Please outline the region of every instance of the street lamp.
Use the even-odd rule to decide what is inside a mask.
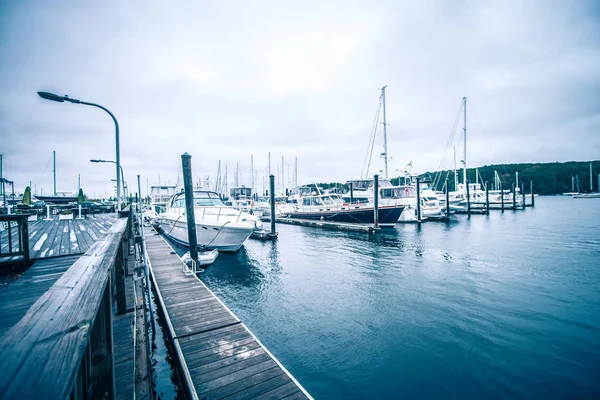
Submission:
[[[116,164],[116,162],[111,160],[93,159],[91,159],[90,162],[95,163],[111,163]],[[124,190],[126,185],[125,182],[123,169],[121,165],[119,165],[120,170],[121,174],[121,181],[122,179]]]
[[[106,108],[98,104],[83,101],[76,99],[71,98],[67,95],[61,96],[52,93],[46,92],[37,92],[39,96],[43,99],[62,103],[66,101],[75,104],[81,104],[96,107],[102,109],[110,115],[114,122],[116,131],[115,135],[116,141],[116,165],[117,199],[117,203],[116,212],[118,218],[118,213],[120,209],[120,201],[121,197],[120,184],[120,155],[119,132],[119,127],[118,122],[115,116]]]

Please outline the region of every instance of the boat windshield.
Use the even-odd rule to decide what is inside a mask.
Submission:
[[[194,192],[194,207],[217,206],[224,206],[224,204],[217,194],[212,192]]]

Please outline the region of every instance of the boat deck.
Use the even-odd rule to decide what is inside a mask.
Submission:
[[[146,248],[149,260],[153,283],[173,344],[181,373],[188,396],[192,398],[218,399],[230,396],[237,399],[264,398],[278,399],[311,398],[308,394],[292,376],[254,336],[238,318],[193,274],[184,274],[181,261],[167,242],[151,228],[145,228]]]
[[[333,230],[341,230],[359,232],[372,232],[376,229],[372,225],[366,224],[334,222],[306,219],[291,218],[283,217],[276,217],[276,223],[279,223],[293,225],[314,227]],[[270,217],[262,217],[262,221],[270,221]],[[268,226],[264,228],[268,228]]]

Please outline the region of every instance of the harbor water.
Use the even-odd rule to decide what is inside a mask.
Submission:
[[[539,197],[533,210],[494,212],[489,216],[457,216],[457,222],[399,226],[370,235],[278,224],[279,238],[276,242],[249,241],[237,254],[221,254],[215,264],[207,268],[200,278],[217,294],[316,399],[386,398],[497,398],[518,397],[541,398],[600,398],[600,200],[575,200],[569,197]]]

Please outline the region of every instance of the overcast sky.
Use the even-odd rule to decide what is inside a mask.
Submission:
[[[274,174],[285,156],[286,180],[292,176],[294,157],[298,157],[299,183],[357,178],[361,173],[382,85],[386,86],[390,176],[396,176],[412,160],[415,173],[438,169],[463,96],[468,98],[468,165],[600,159],[600,3],[596,1],[389,1],[385,2],[179,1],[4,1],[0,3],[0,151],[4,156],[4,177],[15,180],[18,192],[31,182],[46,193],[52,191],[52,150],[57,152],[57,191],[76,191],[78,172],[86,195],[111,194],[114,166],[89,162],[93,157],[114,160],[114,124],[107,114],[92,107],[43,101],[35,93],[41,90],[99,103],[116,113],[121,129],[121,158],[127,182],[134,186],[136,173],[142,175],[142,194],[146,193],[146,177],[151,184],[176,182],[181,169],[180,154],[191,153],[195,179],[216,173],[219,159],[231,178],[238,162],[244,183],[250,184],[250,154],[254,155],[260,190],[270,150]],[[382,132],[380,124],[370,174],[382,168]]]

